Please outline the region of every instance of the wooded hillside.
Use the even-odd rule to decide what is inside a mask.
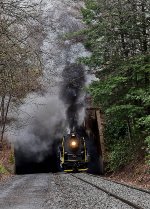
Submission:
[[[0,68],[0,111],[0,123],[1,131],[0,138],[2,142],[6,128],[6,124],[10,122],[14,119],[9,117],[9,112],[16,112],[18,104],[20,104],[22,100],[29,92],[37,90],[40,86],[38,80],[42,73],[41,59],[40,46],[42,42],[44,34],[43,29],[41,15],[41,4],[37,3],[30,3],[23,0],[2,0],[0,4],[0,61],[1,59]]]
[[[108,169],[113,171],[123,166],[140,155],[146,155],[146,160],[150,163],[149,153],[150,155],[150,56],[149,52],[150,44],[150,2],[147,0],[105,0],[85,0],[85,8],[82,9],[83,19],[87,26],[86,30],[82,31],[84,38],[84,44],[87,49],[91,51],[91,56],[86,58],[81,58],[81,61],[90,67],[99,80],[92,83],[88,90],[91,94],[96,104],[101,107],[105,114],[106,125],[105,136],[108,149],[108,160],[109,162]]]

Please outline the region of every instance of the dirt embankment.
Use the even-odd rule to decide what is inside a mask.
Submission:
[[[9,145],[4,144],[1,148],[0,151],[0,181],[2,181],[8,178],[13,175],[14,171],[14,158],[13,151]]]
[[[147,165],[146,164],[144,159],[139,159],[135,161],[126,166],[120,170],[111,174],[107,174],[106,176],[110,179],[115,180],[115,181],[123,183],[134,186],[146,189],[150,189],[150,167]]]

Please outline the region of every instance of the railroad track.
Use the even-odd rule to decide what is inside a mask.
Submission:
[[[95,184],[83,178],[85,177],[82,177],[82,178],[74,174],[70,174],[70,175],[79,180],[89,185],[90,185],[95,188],[104,192],[110,196],[126,204],[135,209],[144,209],[146,208],[141,206],[137,204],[135,204],[135,203],[128,200],[114,193],[109,191],[109,190]],[[95,177],[94,175],[90,175],[90,176],[94,176]],[[86,175],[88,175],[87,173]],[[145,193],[145,190],[144,191]],[[147,190],[146,191],[147,193]]]
[[[120,185],[130,188],[130,189],[134,189],[145,193],[150,194],[150,190],[143,189],[138,187],[132,186],[124,183],[118,182],[117,181],[108,179],[108,178],[96,175],[87,173],[87,175],[92,176],[96,178],[99,178],[109,182],[112,182],[117,184]]]

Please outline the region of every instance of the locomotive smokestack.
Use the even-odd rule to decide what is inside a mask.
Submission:
[[[71,64],[64,68],[62,75],[63,80],[60,93],[61,97],[61,98],[67,107],[67,111],[66,112],[67,118],[69,125],[70,130],[72,131],[76,128],[77,124],[78,126],[79,112],[84,105],[83,103],[83,99],[82,101],[80,101],[80,97],[85,83],[85,75],[83,66],[79,64]]]

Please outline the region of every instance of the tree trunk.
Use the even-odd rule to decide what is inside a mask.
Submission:
[[[4,114],[3,112],[4,116],[4,120],[2,124],[1,138],[0,142],[1,140],[1,144],[2,143],[4,136],[5,130],[7,119],[9,108],[11,100],[11,95],[10,93],[9,97],[6,107],[6,111],[4,106]]]
[[[1,122],[0,126],[2,126],[4,124],[5,112],[5,95],[2,95],[1,104]]]
[[[131,127],[129,119],[127,119],[127,123],[128,131],[128,136],[131,146],[132,144],[132,134]]]

